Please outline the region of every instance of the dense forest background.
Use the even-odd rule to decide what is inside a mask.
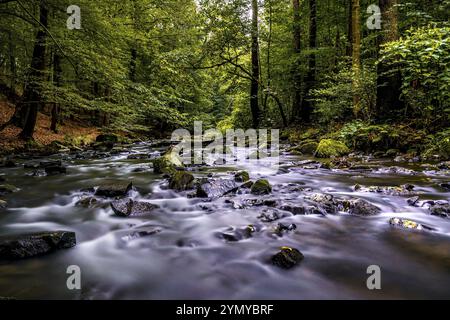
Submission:
[[[203,121],[204,127],[233,128],[284,128],[283,135],[295,142],[326,137],[342,141],[349,147],[364,151],[387,151],[391,149],[446,158],[450,157],[450,0],[436,0],[192,0],[76,0],[0,0],[0,87],[5,99],[15,106],[14,114],[0,126],[1,131],[10,126],[20,127],[20,139],[32,140],[39,111],[51,118],[50,130],[55,131],[67,121],[74,121],[127,135],[163,136],[178,128],[192,128],[193,121]],[[81,29],[68,29],[67,20],[71,14],[66,11],[71,4],[81,8]],[[381,10],[381,30],[376,25],[376,11],[369,11],[375,3]]]

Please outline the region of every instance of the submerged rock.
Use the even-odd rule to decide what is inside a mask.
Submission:
[[[169,188],[173,190],[182,191],[188,190],[193,188],[194,180],[195,180],[194,176],[190,173],[183,171],[179,171],[175,173],[174,173],[169,180]]]
[[[392,218],[388,221],[391,226],[398,227],[403,229],[420,230],[434,230],[434,229],[428,226],[426,226],[412,220],[399,218]]]
[[[50,166],[45,168],[45,172],[48,176],[49,175],[66,174],[67,172],[67,168],[62,166]]]
[[[240,229],[231,230],[226,232],[221,233],[220,236],[227,241],[231,242],[235,242],[252,237],[253,233],[257,232],[257,228],[253,225],[249,225],[244,228]]]
[[[419,196],[417,196],[407,199],[407,201],[408,205],[412,206],[416,206],[416,204],[417,204],[419,200]]]
[[[262,195],[269,194],[272,192],[272,188],[268,180],[264,179],[259,179],[261,180],[257,180],[252,186],[251,189],[251,193],[255,195]]]
[[[98,204],[98,200],[94,197],[92,197],[86,196],[88,197],[83,197],[75,203],[75,206],[87,208],[91,208],[97,205]]]
[[[138,216],[150,214],[154,210],[159,208],[158,206],[147,202],[137,201],[132,200],[134,199],[122,199],[120,200],[116,200],[111,203],[111,207],[116,215],[120,217]]]
[[[370,186],[368,187],[357,184],[354,188],[354,191],[361,192],[379,193],[387,195],[398,196],[409,196],[418,194],[418,192],[414,191],[415,187],[415,186],[409,184],[403,185],[399,187],[395,186]]]
[[[321,140],[316,150],[315,155],[318,158],[326,158],[337,157],[346,155],[350,153],[350,151],[347,146],[343,143],[342,142],[330,139],[325,139]]]
[[[125,181],[123,182],[108,182],[104,184],[100,185],[95,194],[97,196],[110,197],[110,198],[126,196],[128,193],[132,188],[132,182]]]
[[[271,260],[273,264],[281,268],[285,269],[289,269],[293,267],[298,264],[298,263],[304,259],[304,255],[297,249],[288,247],[282,247],[280,252],[279,252],[273,256],[272,256]]]
[[[250,179],[250,177],[248,173],[249,172],[243,171],[236,173],[234,177],[236,182],[239,182],[244,183],[249,181]]]
[[[257,217],[260,221],[268,223],[271,222],[278,220],[286,216],[287,215],[283,213],[276,209],[270,208],[266,209],[264,209],[261,214]]]
[[[160,228],[151,228],[153,229],[145,230],[133,231],[125,236],[121,237],[121,240],[125,242],[127,242],[141,238],[157,234],[161,232],[163,230]]]
[[[8,205],[9,204],[5,201],[0,199],[0,209],[3,209],[7,207]]]
[[[441,182],[440,187],[448,191],[450,191],[450,183],[442,183]]]
[[[223,196],[229,193],[237,190],[237,186],[235,181],[231,180],[217,179],[203,179],[197,186],[196,196],[202,198],[218,198]]]
[[[18,191],[18,187],[17,189],[15,186],[8,184],[2,184],[4,185],[0,185],[0,195],[3,195],[13,193]]]
[[[282,236],[284,232],[288,232],[293,231],[297,229],[297,225],[295,224],[286,225],[281,223],[277,223],[279,224],[275,227],[274,232],[277,235],[281,237]]]
[[[45,254],[61,249],[67,249],[76,246],[76,236],[74,232],[64,231],[55,231],[53,232],[41,232],[37,233],[11,236],[1,237],[0,240],[0,259],[6,259],[10,260],[27,258]]]

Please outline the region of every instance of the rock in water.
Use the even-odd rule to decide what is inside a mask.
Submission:
[[[347,146],[343,143],[342,142],[330,139],[324,139],[320,141],[320,142],[314,155],[318,158],[326,158],[337,157],[346,155],[350,153],[350,151]]]
[[[272,192],[272,188],[268,180],[264,179],[259,179],[261,180],[257,180],[252,186],[251,189],[251,193],[255,195],[262,195],[269,194]]]
[[[111,202],[111,207],[116,215],[120,217],[139,216],[149,214],[154,210],[160,207],[153,204],[147,202],[135,201],[131,199],[123,199],[115,201]]]
[[[13,193],[19,190],[15,187],[15,186],[7,184],[3,184],[5,185],[0,185],[0,195],[8,194]]]
[[[288,247],[282,247],[280,252],[274,255],[271,259],[272,263],[277,266],[284,269],[289,269],[293,267],[299,263],[300,261],[304,259],[304,255],[297,249]]]
[[[418,230],[425,230],[423,229],[430,230],[434,230],[433,228],[426,226],[414,221],[406,219],[396,218],[391,218],[389,222],[391,226],[398,227],[405,229]]]
[[[195,180],[193,175],[185,171],[179,171],[175,173],[174,173],[169,180],[169,188],[174,190],[181,191],[192,189],[194,181]]]
[[[45,168],[45,172],[48,176],[49,175],[66,174],[67,170],[66,167],[60,166],[50,166]]]
[[[111,197],[111,198],[118,197],[126,196],[128,193],[132,188],[132,182],[109,182],[101,185],[100,185],[95,194],[96,196]]]
[[[184,166],[179,155],[172,149],[174,148],[170,148],[162,157],[158,158],[153,161],[153,165],[154,173],[161,174],[168,174],[166,173],[172,174],[176,172],[178,167],[179,168],[183,168]]]
[[[419,198],[420,197],[416,196],[408,199],[407,200],[408,205],[412,206],[416,206],[417,202],[418,204]]]
[[[76,236],[74,232],[62,231],[55,231],[53,232],[43,232],[23,235],[0,237],[0,259],[5,259],[10,260],[27,258],[45,254],[61,249],[67,249],[76,246]]]
[[[436,204],[430,207],[429,209],[432,215],[441,217],[446,218],[450,216],[450,204],[448,203],[444,204]]]
[[[215,180],[211,179],[212,180],[202,180],[197,188],[196,196],[202,198],[218,198],[236,190],[237,190],[237,185],[233,180],[229,180],[219,179]]]
[[[362,199],[358,199],[354,200],[351,200],[343,206],[345,206],[348,208],[348,212],[353,215],[364,216],[370,216],[379,214],[381,211],[381,209],[374,205]]]
[[[3,209],[7,207],[8,205],[6,201],[0,199],[0,209]]]
[[[236,173],[234,177],[236,182],[239,182],[244,183],[250,180],[250,177],[248,173],[249,172],[243,171]]]

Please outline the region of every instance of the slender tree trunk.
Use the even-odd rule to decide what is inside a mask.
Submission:
[[[22,131],[20,135],[21,139],[32,139],[37,119],[39,107],[41,103],[41,91],[39,82],[44,79],[46,45],[46,32],[41,26],[38,32],[37,31],[36,40],[34,46],[28,84],[23,95],[23,106],[26,111],[25,123]],[[46,6],[46,0],[40,0],[40,22],[44,27],[48,27],[48,10]]]
[[[272,1],[270,0],[268,1],[269,11],[269,32],[267,44],[267,54],[266,58],[267,68],[267,90],[270,91],[265,93],[264,102],[263,107],[264,105],[264,113],[267,112],[267,105],[270,92],[271,88],[271,55],[272,33],[272,28],[273,24],[272,15]]]
[[[315,51],[317,47],[317,5],[316,0],[309,0],[310,13],[309,34],[309,48],[311,52],[309,56],[309,65],[307,77],[306,82],[306,94],[309,99],[311,89],[314,87],[316,78],[316,55]],[[304,104],[304,113],[303,117],[304,121],[309,122],[311,117],[312,109],[312,102],[307,99]]]
[[[259,80],[260,76],[259,57],[259,42],[258,19],[258,0],[252,0],[252,32],[251,36],[252,40],[251,56],[252,60],[252,76],[250,98],[250,104],[252,116],[253,125],[254,129],[259,128],[260,119],[259,98]]]
[[[293,20],[294,23],[293,28],[293,35],[294,47],[295,61],[293,67],[293,82],[294,94],[293,101],[292,112],[294,119],[299,119],[304,120],[303,118],[304,116],[302,108],[302,97],[301,93],[302,87],[302,79],[300,71],[301,63],[300,59],[301,45],[300,4],[300,0],[293,0],[293,11],[294,15]]]
[[[346,54],[347,56],[352,57],[353,49],[353,22],[352,24],[353,18],[353,12],[352,8],[353,0],[347,0],[347,37]]]
[[[54,83],[55,87],[59,88],[60,87],[62,86],[62,74],[61,61],[61,57],[57,51],[55,51],[53,58]],[[51,125],[50,129],[57,134],[58,130],[59,116],[60,112],[60,108],[59,104],[55,102],[52,109]]]
[[[132,48],[131,51],[130,70],[129,75],[130,79],[132,82],[136,82],[136,74],[137,56],[137,50],[134,48]]]
[[[353,106],[355,115],[358,115],[360,111],[360,102],[361,98],[357,92],[357,88],[359,87],[360,74],[361,62],[361,44],[360,11],[360,0],[352,0],[352,36],[353,40],[352,49],[352,55],[353,77],[353,88],[354,92],[353,101]]]
[[[381,120],[389,116],[390,111],[400,110],[404,107],[404,103],[400,100],[401,90],[401,75],[399,71],[391,71],[384,63],[380,63],[377,67],[377,119]],[[398,31],[398,14],[396,6],[398,4],[398,0],[379,0],[379,4],[382,14],[383,29],[379,32],[378,43],[379,47],[377,51],[381,51],[381,45],[389,42],[398,40],[399,36]]]

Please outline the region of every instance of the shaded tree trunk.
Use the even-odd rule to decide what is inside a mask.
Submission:
[[[253,125],[254,129],[259,128],[260,119],[259,98],[258,100],[259,92],[259,80],[260,76],[259,57],[259,42],[258,19],[258,0],[252,0],[252,30],[251,34],[252,42],[251,50],[252,70],[252,76],[250,98],[250,104],[252,116]]]
[[[302,108],[302,98],[301,94],[302,86],[302,80],[300,70],[301,35],[300,6],[300,0],[293,0],[293,8],[294,18],[293,33],[294,49],[294,53],[296,57],[293,68],[293,83],[294,93],[292,109],[293,119],[299,118],[303,120],[304,115]]]
[[[357,91],[359,85],[361,62],[361,43],[360,10],[360,0],[352,0],[352,37],[353,41],[352,46],[352,57],[353,79],[353,89],[354,93],[353,100],[353,107],[355,115],[358,115],[360,111],[360,97]]]
[[[58,52],[55,52],[53,57],[54,85],[58,88],[62,86],[62,74],[61,61],[61,57]],[[59,104],[55,102],[52,109],[51,126],[50,128],[53,132],[57,133],[58,131],[57,127],[58,127],[59,120],[60,108]]]
[[[377,119],[381,120],[389,116],[390,112],[393,111],[403,109],[404,105],[400,99],[401,91],[401,75],[399,70],[392,70],[383,63],[379,63],[377,67]],[[379,0],[379,4],[382,14],[383,30],[379,32],[378,43],[378,53],[381,49],[381,45],[393,41],[398,40],[399,36],[398,29],[398,14],[396,6],[399,0]]]
[[[353,47],[353,23],[352,25],[353,17],[352,19],[353,12],[352,8],[353,0],[347,0],[347,37],[346,54],[347,56],[352,57]]]
[[[307,98],[309,98],[310,90],[314,87],[316,78],[316,55],[315,50],[317,47],[317,5],[316,0],[309,0],[310,13],[309,28],[309,48],[311,52],[309,56],[309,64],[307,77],[306,82],[306,90]],[[309,122],[311,117],[312,109],[312,102],[307,99],[304,104],[304,108],[303,121]]]
[[[41,105],[41,90],[38,82],[42,81],[46,65],[45,63],[46,43],[46,32],[41,26],[37,33],[33,51],[30,74],[29,73],[28,84],[25,89],[23,96],[22,107],[26,110],[26,114],[24,126],[20,136],[23,139],[32,139],[37,119],[40,103]],[[48,25],[48,10],[46,6],[46,0],[41,0],[39,6],[40,24],[46,28]]]

